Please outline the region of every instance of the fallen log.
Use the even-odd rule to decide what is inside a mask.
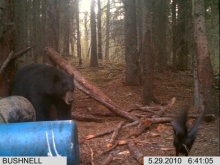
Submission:
[[[120,145],[121,146],[122,145],[126,145],[127,144],[127,140],[117,140],[119,141],[115,142],[115,144],[106,150],[101,153],[101,154],[105,154],[111,151],[116,148],[116,147]]]
[[[147,130],[148,129],[150,128],[150,125],[142,125],[138,128],[137,128],[133,131],[132,131],[128,137],[137,137]]]
[[[141,111],[153,113],[155,115],[152,117],[160,117],[166,110],[171,108],[175,102],[176,100],[175,96],[174,98],[172,98],[170,102],[168,104],[164,105],[157,105],[145,106],[137,105],[139,104],[134,105],[134,107],[128,111],[130,112],[134,110],[141,110]]]
[[[97,118],[93,116],[88,116],[75,114],[74,115],[73,114],[71,118],[74,120],[80,121],[93,122],[100,122],[98,123],[104,122],[104,119],[100,118]]]
[[[110,153],[107,158],[103,161],[101,165],[108,165],[113,159],[113,154]]]
[[[142,153],[136,148],[134,142],[130,141],[127,143],[129,149],[134,156],[137,161],[141,164],[145,163],[144,162],[144,157]]]
[[[127,112],[112,101],[108,96],[103,93],[100,89],[93,85],[88,81],[74,68],[65,60],[62,58],[61,57],[56,51],[49,47],[46,47],[45,49],[46,53],[51,59],[53,61],[61,68],[66,72],[69,74],[74,74],[75,86],[83,92],[91,97],[106,107],[112,112],[118,115],[131,121],[139,121],[139,118]]]
[[[169,123],[173,121],[173,118],[167,117],[160,117],[156,118],[147,118],[141,121],[141,124],[146,125],[147,125],[148,127],[149,123],[155,124],[164,123]],[[148,124],[145,124],[146,123]]]
[[[86,140],[92,139],[98,137],[100,137],[111,133],[115,130],[114,129],[110,129],[112,130],[109,130],[95,134],[86,136]],[[137,125],[138,123],[139,125],[139,121],[134,121],[136,122],[129,123],[123,126],[122,127],[122,128],[126,128]]]
[[[171,99],[170,103],[169,103],[165,106],[161,106],[160,110],[161,109],[162,110],[158,111],[158,113],[152,117],[158,117],[162,116],[164,112],[168,109],[170,109],[175,102],[176,100],[175,96],[174,98]]]
[[[86,136],[85,140],[86,139],[87,140],[92,139],[98,137],[100,137],[111,133],[115,130],[106,130],[108,131],[101,132],[99,133]]]
[[[108,148],[112,147],[115,142],[117,137],[119,133],[119,131],[124,123],[126,122],[123,121],[121,122],[120,122],[114,131],[110,140],[108,144],[107,145]]]

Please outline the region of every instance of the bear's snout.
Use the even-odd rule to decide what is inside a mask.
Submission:
[[[70,104],[73,102],[73,92],[71,91],[69,91],[65,94],[64,99],[65,103],[69,105]]]

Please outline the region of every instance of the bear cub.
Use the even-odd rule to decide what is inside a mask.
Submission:
[[[31,64],[22,68],[16,73],[12,83],[12,95],[19,95],[24,97],[28,99],[33,105],[36,111],[36,121],[45,121],[58,119],[59,120],[71,120],[71,103],[73,100],[74,83],[73,79],[73,75],[68,75],[63,71],[55,67],[50,65],[40,64]],[[56,111],[56,119],[51,112],[51,109],[54,109],[54,106]]]

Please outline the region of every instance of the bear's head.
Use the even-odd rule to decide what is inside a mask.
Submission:
[[[68,104],[68,105],[72,103],[73,99],[74,84],[74,80],[73,82],[74,75],[68,75],[64,73],[65,74],[55,74],[53,78],[54,89],[53,92],[54,92],[54,96],[60,98],[67,104]]]

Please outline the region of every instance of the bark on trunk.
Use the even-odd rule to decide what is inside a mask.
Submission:
[[[195,48],[197,60],[198,75],[199,81],[200,103],[202,109],[203,105],[206,112],[207,113],[211,113],[218,112],[217,104],[214,89],[212,86],[214,82],[213,79],[213,74],[210,57],[210,53],[208,47],[208,43],[207,39],[205,23],[204,8],[204,1],[202,0],[193,0],[193,14],[194,32]]]
[[[126,78],[126,83],[129,85],[137,85],[139,84],[138,71],[137,49],[137,37],[136,18],[136,1],[130,0],[126,0],[128,1],[124,1],[125,19],[125,54],[126,70],[126,74],[125,72]]]
[[[149,104],[152,102],[159,104],[160,102],[155,98],[154,94],[153,90],[154,92],[153,86],[154,88],[154,57],[152,49],[152,12],[151,14],[152,6],[152,0],[150,0],[147,2],[143,0],[142,1],[142,3],[144,7],[143,10],[145,10],[143,22],[143,41],[142,45],[143,49],[142,51],[143,55],[143,85],[144,87],[143,92],[143,96],[145,104]]]

